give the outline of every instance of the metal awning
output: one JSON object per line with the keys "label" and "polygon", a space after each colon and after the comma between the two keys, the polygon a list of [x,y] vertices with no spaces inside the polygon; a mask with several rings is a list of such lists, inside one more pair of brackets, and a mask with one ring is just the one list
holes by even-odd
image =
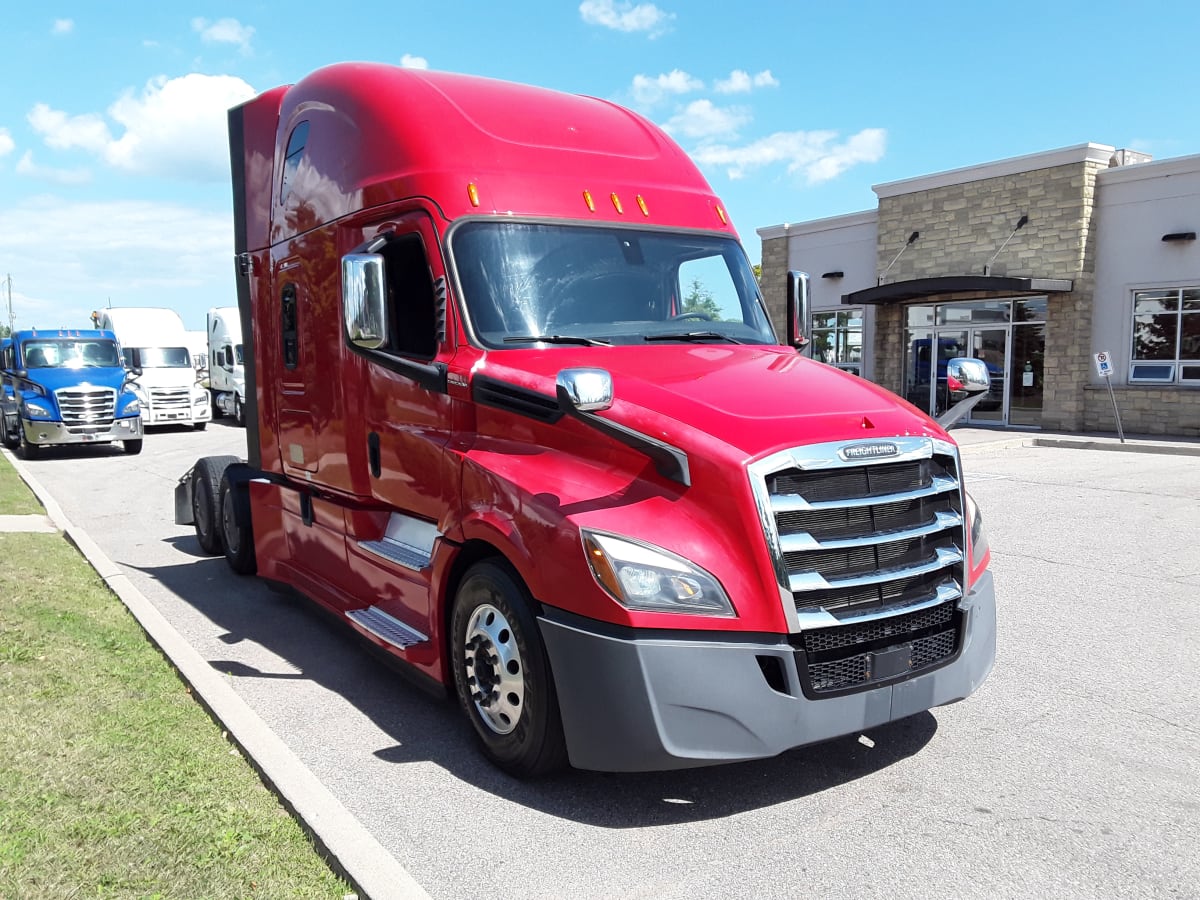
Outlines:
{"label": "metal awning", "polygon": [[845,305],[880,304],[913,300],[947,293],[984,291],[993,292],[1056,293],[1071,292],[1074,282],[1069,279],[961,275],[924,278],[895,282],[868,288],[842,295],[841,302]]}

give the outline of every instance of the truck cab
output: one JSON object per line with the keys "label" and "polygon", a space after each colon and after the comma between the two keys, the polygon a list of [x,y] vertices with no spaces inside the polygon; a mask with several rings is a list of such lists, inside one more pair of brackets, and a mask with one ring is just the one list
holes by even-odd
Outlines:
{"label": "truck cab", "polygon": [[209,388],[213,418],[229,415],[239,427],[245,425],[245,409],[246,405],[244,355],[240,314],[237,307],[216,307],[209,310],[207,316],[207,335]]}
{"label": "truck cab", "polygon": [[10,449],[20,449],[27,459],[36,457],[47,447],[72,444],[121,442],[126,453],[140,453],[143,441],[141,406],[133,379],[137,376],[125,369],[114,333],[102,330],[49,330],[33,329],[16,332],[0,352],[3,383],[3,440]]}
{"label": "truck cab", "polygon": [[[883,388],[805,357],[803,291],[790,305],[787,342],[781,342],[726,209],[683,150],[647,119],[606,101],[468,76],[353,63],[322,68],[295,85],[273,89],[230,112],[239,306],[245,326],[247,458],[203,457],[176,488],[176,521],[194,524],[202,549],[225,555],[233,568],[303,592],[427,683],[456,696],[488,759],[517,776],[539,775],[564,764],[609,771],[658,770],[762,758],[967,698],[989,674],[995,651],[995,603],[986,538],[953,441],[942,426]],[[986,390],[987,376],[971,359],[947,362],[963,390]]]}
{"label": "truck cab", "polygon": [[121,343],[126,368],[142,370],[137,382],[145,426],[190,425],[196,430],[203,430],[211,419],[208,393],[202,385],[190,351],[188,334],[178,313],[166,308],[110,307],[97,311],[98,326],[112,331]]}

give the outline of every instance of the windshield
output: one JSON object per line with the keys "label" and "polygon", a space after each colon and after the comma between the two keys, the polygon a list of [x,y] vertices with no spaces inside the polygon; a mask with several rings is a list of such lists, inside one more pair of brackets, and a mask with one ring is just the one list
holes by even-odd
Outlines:
{"label": "windshield", "polygon": [[123,352],[126,366],[131,368],[137,366],[144,368],[193,368],[192,357],[186,347],[150,347],[148,348],[124,348]]}
{"label": "windshield", "polygon": [[23,358],[26,369],[56,368],[119,367],[121,363],[115,342],[111,340],[97,339],[49,339],[28,341],[23,344]]}
{"label": "windshield", "polygon": [[235,365],[239,366],[244,365],[243,350],[243,344],[238,344],[234,347],[235,357]]}
{"label": "windshield", "polygon": [[473,332],[486,347],[501,348],[527,347],[535,338],[561,344],[642,344],[648,341],[711,342],[772,344],[776,342],[759,298],[756,281],[738,242],[719,236],[571,225],[488,222],[471,222],[454,231],[450,243]]}

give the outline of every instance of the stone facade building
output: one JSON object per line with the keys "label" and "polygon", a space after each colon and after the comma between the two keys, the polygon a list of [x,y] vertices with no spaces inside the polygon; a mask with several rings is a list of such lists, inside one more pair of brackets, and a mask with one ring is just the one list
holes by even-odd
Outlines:
{"label": "stone facade building", "polygon": [[1112,400],[1095,355],[1102,350],[1124,429],[1130,433],[1200,435],[1200,169],[1200,155],[1156,162],[1144,154],[1087,144],[875,186],[877,210],[762,229],[762,286],[775,322],[784,321],[786,271],[807,270],[812,278],[814,352],[817,357],[871,379],[935,414],[945,405],[944,360],[962,354],[986,360],[994,388],[972,414],[973,423],[1071,431],[1116,430]]}

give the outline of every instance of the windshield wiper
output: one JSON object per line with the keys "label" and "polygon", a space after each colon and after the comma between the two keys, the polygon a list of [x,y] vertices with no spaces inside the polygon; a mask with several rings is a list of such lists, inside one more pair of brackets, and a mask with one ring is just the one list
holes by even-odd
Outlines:
{"label": "windshield wiper", "polygon": [[690,341],[718,340],[741,345],[743,342],[728,335],[713,331],[693,331],[689,332],[658,334],[644,336],[644,341],[671,341],[675,340]]}
{"label": "windshield wiper", "polygon": [[571,335],[556,335],[549,335],[508,336],[504,338],[504,343],[531,343],[538,342],[564,344],[575,344],[593,346],[611,346],[611,341]]}

